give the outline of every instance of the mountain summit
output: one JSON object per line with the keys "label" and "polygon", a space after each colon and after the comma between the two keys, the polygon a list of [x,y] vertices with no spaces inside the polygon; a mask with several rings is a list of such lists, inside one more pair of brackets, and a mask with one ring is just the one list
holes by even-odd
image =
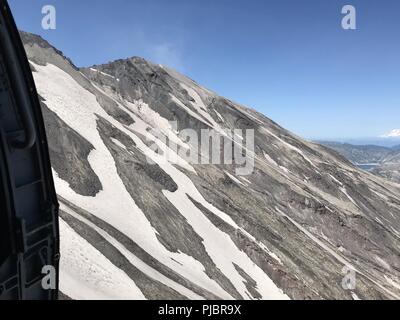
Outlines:
{"label": "mountain summit", "polygon": [[[358,169],[340,155],[320,145],[306,141],[292,134],[260,113],[224,98],[171,69],[150,63],[139,57],[78,69],[59,51],[38,36],[21,33],[41,100],[48,136],[57,192],[61,203],[61,290],[65,296],[74,299],[392,299],[400,298],[400,186]],[[204,157],[196,146],[197,139],[182,139],[182,133],[198,134],[210,130],[220,133],[230,145],[236,145],[239,138],[225,134],[236,129],[254,131],[254,145],[250,153],[254,161],[252,170],[248,175],[238,174],[234,163],[202,162],[192,163],[184,156],[188,152]],[[166,154],[176,154],[166,159]]]}

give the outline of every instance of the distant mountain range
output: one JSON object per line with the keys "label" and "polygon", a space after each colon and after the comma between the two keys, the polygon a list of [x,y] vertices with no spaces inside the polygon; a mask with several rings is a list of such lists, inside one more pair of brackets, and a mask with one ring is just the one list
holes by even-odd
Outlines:
{"label": "distant mountain range", "polygon": [[392,147],[387,147],[375,145],[356,145],[345,143],[326,141],[320,141],[318,142],[336,151],[354,164],[373,173],[381,176],[396,182],[400,182],[400,144]]}
{"label": "distant mountain range", "polygon": [[310,140],[318,142],[322,142],[323,144],[327,143],[327,144],[331,143],[335,144],[337,143],[344,144],[348,144],[358,146],[377,146],[391,148],[395,147],[399,147],[400,143],[400,137],[385,137],[381,136],[379,137],[374,137],[352,138],[346,138],[340,139],[342,138],[331,139],[315,138]]}

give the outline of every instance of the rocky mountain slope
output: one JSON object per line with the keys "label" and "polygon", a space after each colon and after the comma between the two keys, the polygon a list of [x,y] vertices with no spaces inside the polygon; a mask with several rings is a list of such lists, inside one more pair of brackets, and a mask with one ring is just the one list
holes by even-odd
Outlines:
{"label": "rocky mountain slope", "polygon": [[[397,299],[400,295],[400,186],[358,169],[338,154],[320,145],[308,142],[292,134],[258,112],[223,98],[173,70],[136,57],[82,69],[77,68],[57,50],[38,36],[21,33],[43,106],[57,190],[61,205],[61,289],[65,297],[80,299]],[[175,148],[197,152],[195,141],[181,138],[187,128],[199,133],[210,127],[221,133],[227,129],[251,129],[255,130],[254,169],[250,175],[240,176],[233,164],[197,164],[188,162],[180,153],[165,160],[165,154],[176,153]],[[355,285],[342,287],[349,275],[348,269],[355,271]],[[163,142],[162,136],[169,136],[168,143]],[[176,128],[168,121],[176,121]]]}

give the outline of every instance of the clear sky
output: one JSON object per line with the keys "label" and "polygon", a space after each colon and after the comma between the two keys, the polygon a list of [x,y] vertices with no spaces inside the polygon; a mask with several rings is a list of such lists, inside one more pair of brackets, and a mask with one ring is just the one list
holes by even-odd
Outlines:
{"label": "clear sky", "polygon": [[[286,128],[306,138],[353,138],[378,136],[396,128],[400,128],[400,1],[396,0],[165,0],[43,0],[8,0],[20,29],[41,35],[74,61],[77,66],[87,66],[133,56],[141,56],[155,62],[174,67],[203,85],[226,97],[262,112]],[[356,7],[357,13],[357,30],[343,30],[341,26],[341,8],[348,3]],[[43,30],[41,26],[41,7],[51,3],[57,10],[57,30]]]}

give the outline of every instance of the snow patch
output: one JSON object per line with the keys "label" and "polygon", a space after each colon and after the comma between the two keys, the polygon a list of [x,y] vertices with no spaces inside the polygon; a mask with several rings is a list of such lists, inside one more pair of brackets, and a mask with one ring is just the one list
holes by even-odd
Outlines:
{"label": "snow patch", "polygon": [[106,300],[145,299],[144,295],[132,280],[121,270],[113,264],[96,249],[74,231],[64,220],[60,219],[61,250],[60,273],[60,290],[72,299],[81,300]]}
{"label": "snow patch", "polygon": [[230,173],[225,170],[224,171],[224,172],[231,180],[240,185],[243,185],[244,187],[244,184],[234,176],[230,174]]}
{"label": "snow patch", "polygon": [[391,268],[389,264],[384,260],[378,256],[376,256],[374,257],[377,262],[386,269],[389,270],[391,270]]}
{"label": "snow patch", "polygon": [[343,194],[345,194],[348,199],[358,208],[358,206],[354,199],[348,194],[347,190],[344,186],[339,188]]}
{"label": "snow patch", "polygon": [[120,142],[119,140],[112,138],[111,137],[111,141],[115,144],[121,148],[125,150],[127,150],[125,145]]}
{"label": "snow patch", "polygon": [[109,77],[113,79],[119,81],[117,82],[121,81],[115,77],[111,75],[101,71],[97,69],[91,68],[90,69],[91,71],[99,73],[107,77]]}
{"label": "snow patch", "polygon": [[225,120],[224,119],[218,111],[214,109],[214,111],[219,119],[220,119],[221,122],[225,122]]}
{"label": "snow patch", "polygon": [[204,298],[200,296],[183,286],[168,278],[156,270],[145,263],[130,251],[123,245],[118,241],[106,232],[91,222],[70,209],[65,204],[61,203],[60,208],[72,216],[84,223],[97,232],[119,251],[122,254],[128,259],[130,263],[136,267],[145,274],[151,278],[171,288],[190,299],[203,300]]}
{"label": "snow patch", "polygon": [[400,283],[399,283],[395,281],[389,277],[385,275],[386,276],[384,276],[387,282],[394,287],[399,290],[400,290]]}
{"label": "snow patch", "polygon": [[187,91],[189,95],[194,101],[195,102],[191,102],[192,106],[194,107],[198,114],[199,114],[204,117],[207,121],[211,123],[212,127],[219,132],[223,132],[223,131],[219,125],[211,116],[207,111],[208,108],[205,105],[202,99],[198,93],[193,88],[189,86],[184,83],[180,83],[180,86]]}
{"label": "snow patch", "polygon": [[356,293],[352,291],[351,294],[351,295],[354,301],[355,300],[361,300],[357,295]]}

